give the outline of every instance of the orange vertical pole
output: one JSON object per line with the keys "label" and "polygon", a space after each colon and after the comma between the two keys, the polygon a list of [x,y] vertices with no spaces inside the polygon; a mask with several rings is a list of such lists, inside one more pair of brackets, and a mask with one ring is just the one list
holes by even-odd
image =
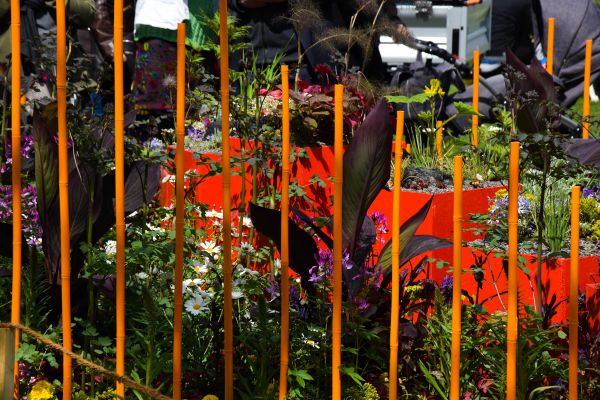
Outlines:
{"label": "orange vertical pole", "polygon": [[[475,112],[478,112],[479,94],[479,86],[480,64],[480,54],[479,50],[475,50],[473,54],[473,108]],[[471,139],[472,143],[472,146],[477,147],[478,145],[478,131],[479,115],[472,115],[472,135]]]}
{"label": "orange vertical pole", "polygon": [[184,161],[185,87],[185,23],[179,23],[177,31],[177,81],[176,104],[176,154],[175,158],[176,174],[176,193],[175,197],[176,213],[175,227],[176,231],[175,264],[174,280],[175,284],[174,295],[173,359],[173,400],[181,400],[182,350],[182,329],[183,295],[182,291],[183,273],[185,204],[184,193]]}
{"label": "orange vertical pole", "polygon": [[[65,0],[57,0],[56,7],[57,41],[56,60],[58,120],[58,140],[59,176],[59,201],[61,233],[60,237],[61,249],[61,281],[62,315],[63,345],[68,351],[72,349],[71,327],[70,258],[70,237],[68,175],[68,155],[67,144],[68,140],[66,110],[66,23]],[[70,356],[63,354],[63,400],[71,399],[72,393],[72,361]]]}
{"label": "orange vertical pole", "polygon": [[397,117],[394,168],[394,177],[392,227],[392,285],[391,308],[390,335],[390,355],[389,378],[389,400],[397,400],[398,344],[399,308],[399,296],[400,290],[399,286],[400,250],[400,200],[402,169],[402,159],[403,151],[402,147],[404,128],[404,111],[397,111]]}
{"label": "orange vertical pole", "polygon": [[442,153],[443,135],[443,122],[439,120],[437,121],[436,122],[436,149],[437,159],[441,158]]}
{"label": "orange vertical pole", "polygon": [[519,170],[519,142],[511,142],[510,148],[509,177],[509,203],[508,218],[509,236],[508,240],[509,250],[508,260],[509,264],[508,269],[508,304],[507,337],[507,380],[506,384],[507,396],[507,400],[516,400],[516,381],[517,377],[516,368],[516,363],[518,332],[518,283],[517,279],[518,259],[518,244],[517,240],[518,210]]}
{"label": "orange vertical pole", "polygon": [[231,209],[230,186],[230,154],[229,131],[229,74],[227,15],[227,0],[219,0],[220,26],[220,74],[222,133],[222,180],[223,202],[223,261],[224,283],[224,340],[225,374],[224,387],[225,400],[233,400],[233,330],[232,303],[232,271],[231,248]]}
{"label": "orange vertical pole", "polygon": [[282,92],[282,189],[281,212],[281,324],[280,357],[280,368],[279,399],[282,400],[286,399],[287,393],[287,380],[289,341],[289,288],[288,265],[289,267],[288,232],[289,196],[289,176],[290,168],[289,164],[290,152],[290,127],[289,104],[289,71],[287,65],[281,65]]}
{"label": "orange vertical pole", "polygon": [[585,57],[584,72],[584,83],[583,106],[583,122],[582,139],[589,139],[589,130],[590,122],[589,124],[590,112],[590,87],[591,73],[592,51],[592,40],[587,40],[586,43]]}
{"label": "orange vertical pole", "polygon": [[[124,184],[124,111],[123,54],[123,0],[114,0],[114,70],[115,92],[115,206],[116,228],[116,370],[117,374],[125,374],[125,239]],[[123,383],[117,381],[116,388],[117,396],[125,397],[125,389]]]}
{"label": "orange vertical pole", "polygon": [[[20,23],[20,0],[11,0],[11,30],[12,34],[11,53],[11,82],[12,86],[11,99],[11,118],[12,156],[13,221],[13,260],[12,285],[11,323],[20,323],[21,315],[20,305],[21,301],[22,234],[21,197],[21,147],[20,122],[21,112],[20,95],[21,89],[20,74],[21,70]],[[14,368],[14,391],[13,396],[15,400],[19,399],[19,372],[18,365],[15,361]],[[15,352],[19,347],[20,331],[15,331]]]}
{"label": "orange vertical pole", "polygon": [[333,281],[333,307],[332,330],[332,400],[341,400],[341,385],[340,370],[341,360],[342,298],[342,209],[343,165],[343,100],[344,86],[340,84],[336,84],[334,94],[334,123],[335,127],[334,146],[334,213],[333,217],[334,247],[334,251],[333,258],[334,262]]}
{"label": "orange vertical pole", "polygon": [[569,323],[569,400],[578,400],[578,294],[579,258],[579,230],[580,196],[580,186],[574,186],[571,193],[571,250],[570,273],[570,280]]}
{"label": "orange vertical pole", "polygon": [[555,26],[555,18],[549,18],[548,21],[547,44],[547,64],[546,69],[548,74],[553,75],[553,68],[554,48]]}
{"label": "orange vertical pole", "polygon": [[454,227],[453,232],[453,286],[452,309],[452,335],[451,358],[451,377],[450,400],[458,400],[460,397],[460,368],[461,338],[462,296],[462,227],[463,205],[463,172],[462,174],[463,160],[461,155],[454,158],[454,184],[453,223]]}

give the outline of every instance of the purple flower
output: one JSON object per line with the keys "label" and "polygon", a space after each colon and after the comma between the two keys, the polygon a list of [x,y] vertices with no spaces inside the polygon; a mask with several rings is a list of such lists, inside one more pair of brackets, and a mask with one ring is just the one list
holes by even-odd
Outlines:
{"label": "purple flower", "polygon": [[[25,185],[22,189],[21,193],[22,215],[22,231],[27,243],[31,246],[37,247],[41,246],[42,229],[40,225],[39,216],[37,208],[37,191],[35,187],[31,185]],[[12,209],[13,197],[12,186],[6,186],[0,185],[0,221],[11,222],[12,218]]]}
{"label": "purple flower", "polygon": [[583,197],[586,198],[593,198],[599,201],[600,201],[600,184],[596,184],[593,188],[583,188]]}
{"label": "purple flower", "polygon": [[279,284],[277,280],[270,278],[268,278],[267,282],[267,286],[265,290],[266,293],[268,293],[271,299],[276,299],[274,298],[279,297]]}
{"label": "purple flower", "polygon": [[443,279],[441,283],[440,288],[442,294],[444,298],[447,302],[450,302],[452,298],[453,288],[453,279],[452,275],[446,275]]}
{"label": "purple flower", "polygon": [[359,310],[363,311],[367,309],[370,305],[368,301],[366,299],[362,298],[355,298],[353,302],[357,307]]}
{"label": "purple flower", "polygon": [[350,258],[349,252],[346,248],[343,253],[342,264],[343,268],[346,270],[350,270],[352,269],[354,264]]}
{"label": "purple flower", "polygon": [[388,222],[387,218],[384,213],[379,211],[374,211],[370,216],[370,217],[375,225],[378,233],[387,233],[388,231]]}
{"label": "purple flower", "polygon": [[327,277],[331,275],[333,271],[333,254],[331,250],[327,250],[319,249],[319,253],[316,259],[317,264],[309,269],[309,282],[318,282],[322,281]]}

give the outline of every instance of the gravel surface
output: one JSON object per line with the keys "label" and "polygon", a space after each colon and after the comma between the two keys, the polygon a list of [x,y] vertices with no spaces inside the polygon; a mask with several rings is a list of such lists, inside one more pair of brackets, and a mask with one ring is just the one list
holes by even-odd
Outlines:
{"label": "gravel surface", "polygon": [[[408,191],[420,192],[432,194],[451,192],[453,191],[453,177],[436,170],[432,170],[418,167],[407,167],[403,174],[402,189]],[[507,181],[463,181],[463,190],[501,186],[507,186]]]}

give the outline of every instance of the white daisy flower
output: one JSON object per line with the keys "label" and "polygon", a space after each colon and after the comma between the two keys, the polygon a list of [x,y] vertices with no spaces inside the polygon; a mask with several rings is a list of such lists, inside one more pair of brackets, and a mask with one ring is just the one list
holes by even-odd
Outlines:
{"label": "white daisy flower", "polygon": [[175,175],[169,174],[165,174],[163,178],[162,179],[161,183],[163,183],[163,184],[168,182],[173,183],[175,183],[175,179],[176,179]]}
{"label": "white daisy flower", "polygon": [[196,279],[185,279],[183,282],[183,292],[188,291],[192,292],[194,288],[199,288],[204,282],[204,281],[198,278],[194,278]]}
{"label": "white daisy flower", "polygon": [[208,272],[208,268],[210,264],[210,260],[206,257],[205,258],[205,262],[203,263],[197,260],[193,260],[192,263],[192,269],[198,274],[204,274]]}
{"label": "white daisy flower", "polygon": [[206,306],[206,302],[203,296],[198,293],[190,299],[186,301],[184,305],[187,312],[191,313],[193,315],[199,315],[203,311],[208,310],[208,307]]}
{"label": "white daisy flower", "polygon": [[251,243],[247,242],[242,242],[240,245],[240,251],[243,253],[250,253],[254,252],[254,248]]}
{"label": "white daisy flower", "polygon": [[116,254],[116,241],[114,240],[107,240],[104,246],[105,253],[108,255],[112,255]]}
{"label": "white daisy flower", "polygon": [[141,280],[145,280],[150,276],[147,273],[142,271],[135,274],[136,277]]}
{"label": "white daisy flower", "polygon": [[215,241],[209,240],[207,241],[202,241],[200,244],[201,248],[206,252],[210,254],[216,254],[220,253],[221,249],[221,247],[217,245]]}
{"label": "white daisy flower", "polygon": [[233,288],[232,293],[231,295],[233,300],[236,300],[241,298],[245,296],[244,295],[242,291],[238,288]]}
{"label": "white daisy flower", "polygon": [[222,219],[223,217],[223,213],[221,212],[216,211],[215,209],[212,209],[206,212],[206,217],[211,218]]}
{"label": "white daisy flower", "polygon": [[250,218],[246,216],[243,216],[242,219],[242,225],[247,228],[251,228],[253,226],[252,222]]}

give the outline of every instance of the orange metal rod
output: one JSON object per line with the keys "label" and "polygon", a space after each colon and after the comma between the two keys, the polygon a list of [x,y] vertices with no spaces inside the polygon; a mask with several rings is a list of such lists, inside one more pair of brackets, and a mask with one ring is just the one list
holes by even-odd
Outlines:
{"label": "orange metal rod", "polygon": [[509,248],[508,265],[508,310],[507,333],[507,380],[506,384],[507,396],[507,400],[516,400],[516,381],[517,377],[516,368],[516,363],[518,332],[518,283],[517,279],[518,257],[517,226],[518,228],[518,201],[519,179],[519,142],[511,142],[510,148],[509,177],[509,202],[508,221],[509,235],[508,242]]}
{"label": "orange metal rod", "polygon": [[578,298],[579,254],[579,231],[580,197],[580,186],[574,186],[571,195],[571,237],[570,280],[569,323],[569,400],[578,400]]}
{"label": "orange metal rod", "polygon": [[340,84],[336,84],[334,94],[334,124],[335,128],[334,143],[334,213],[333,218],[334,246],[333,297],[332,340],[332,400],[341,400],[341,381],[340,374],[341,356],[342,308],[342,219],[342,198],[343,176],[343,102],[344,86]]}
{"label": "orange metal rod", "polygon": [[454,189],[453,222],[454,226],[453,233],[453,263],[454,267],[453,274],[452,322],[451,372],[451,377],[450,400],[458,400],[460,397],[460,366],[461,340],[462,284],[462,227],[463,205],[463,171],[462,173],[463,161],[462,156],[456,156],[454,159]]}
{"label": "orange metal rod", "polygon": [[[480,64],[480,54],[479,50],[475,50],[473,54],[473,108],[475,112],[478,112],[479,94],[479,86]],[[478,131],[479,115],[472,115],[472,146],[478,147]]]}
{"label": "orange metal rod", "polygon": [[[123,66],[123,0],[114,0],[114,70],[115,92],[115,206],[116,228],[116,370],[117,374],[125,374],[125,239],[124,184],[124,107]],[[125,397],[125,386],[117,381],[116,390],[118,396]]]}
{"label": "orange metal rod", "polygon": [[549,18],[548,21],[547,44],[547,64],[546,68],[548,73],[551,75],[553,74],[553,69],[554,47],[555,25],[555,18]]}
{"label": "orange metal rod", "polygon": [[222,180],[223,202],[223,260],[224,282],[224,330],[225,384],[224,391],[226,400],[233,400],[233,328],[232,305],[232,271],[231,248],[231,209],[230,186],[230,154],[229,131],[229,74],[227,15],[227,0],[220,0],[219,4],[220,20],[220,79],[222,118]]}
{"label": "orange metal rod", "polygon": [[589,130],[590,122],[589,124],[590,112],[590,81],[591,73],[592,51],[592,40],[587,40],[586,43],[585,57],[584,76],[584,83],[583,106],[583,122],[582,139],[589,139]]}
{"label": "orange metal rod", "polygon": [[441,158],[442,154],[443,134],[443,122],[439,120],[436,123],[436,153],[438,158]]}
{"label": "orange metal rod", "polygon": [[397,118],[394,169],[394,177],[392,227],[392,286],[391,309],[390,336],[390,355],[389,378],[389,400],[397,400],[398,344],[399,306],[399,296],[400,290],[399,285],[400,251],[400,200],[402,169],[402,158],[403,152],[402,147],[404,128],[404,111],[397,111]]}
{"label": "orange metal rod", "polygon": [[176,173],[176,194],[175,198],[176,210],[176,217],[175,226],[176,230],[175,265],[174,282],[175,280],[174,299],[173,367],[173,400],[181,400],[182,346],[182,323],[183,301],[182,285],[183,279],[184,237],[185,203],[184,194],[184,131],[185,117],[184,113],[185,99],[185,23],[179,23],[177,31],[177,82],[176,105],[176,155],[175,159]]}
{"label": "orange metal rod", "polygon": [[[71,325],[70,262],[70,238],[68,176],[68,154],[67,145],[68,139],[66,109],[66,25],[65,0],[57,0],[56,5],[57,43],[57,73],[58,134],[59,182],[59,200],[61,233],[60,237],[61,249],[61,285],[63,345],[66,349],[72,350]],[[72,360],[67,354],[63,354],[63,400],[71,399],[72,393]]]}
{"label": "orange metal rod", "polygon": [[[11,323],[20,323],[21,315],[20,305],[21,301],[22,238],[21,193],[21,153],[20,98],[21,86],[20,77],[21,63],[20,56],[21,52],[20,41],[20,0],[11,0],[11,30],[12,34],[11,53],[12,76],[11,111],[12,162],[13,210],[13,261],[12,286]],[[14,387],[13,398],[17,400],[19,396],[19,372],[18,365],[15,361],[14,368]],[[19,347],[20,331],[15,331],[15,352]]]}
{"label": "orange metal rod", "polygon": [[287,380],[289,341],[289,279],[288,275],[289,255],[288,219],[289,209],[289,181],[290,137],[289,94],[289,71],[287,65],[281,65],[282,92],[282,189],[281,212],[281,320],[280,363],[279,400],[286,400],[287,392]]}

